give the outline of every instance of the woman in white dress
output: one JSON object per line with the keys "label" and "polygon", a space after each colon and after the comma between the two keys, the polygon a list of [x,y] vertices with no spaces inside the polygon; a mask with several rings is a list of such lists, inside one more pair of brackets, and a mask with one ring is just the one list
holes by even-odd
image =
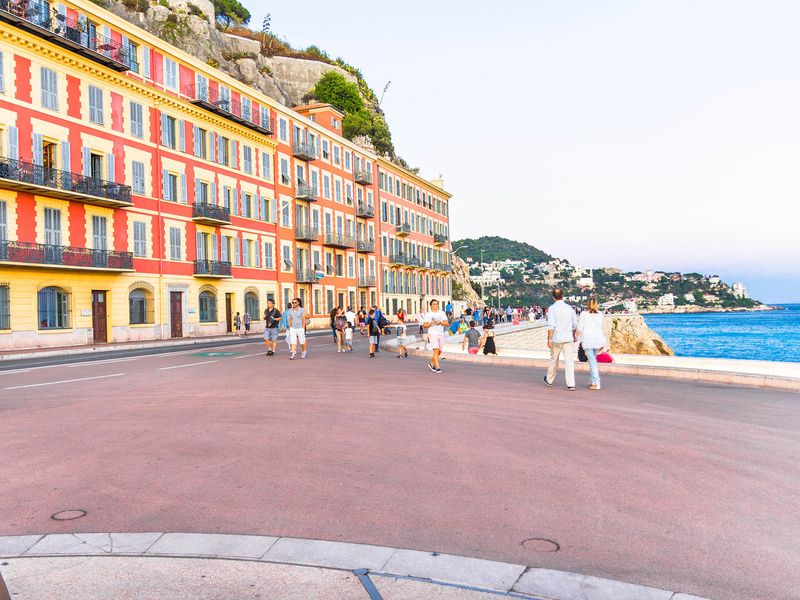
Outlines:
{"label": "woman in white dress", "polygon": [[592,298],[587,302],[587,309],[579,315],[577,328],[579,340],[588,358],[590,370],[590,379],[589,390],[601,390],[599,371],[597,360],[597,355],[608,343],[603,332],[603,313],[599,311],[599,305],[596,299]]}

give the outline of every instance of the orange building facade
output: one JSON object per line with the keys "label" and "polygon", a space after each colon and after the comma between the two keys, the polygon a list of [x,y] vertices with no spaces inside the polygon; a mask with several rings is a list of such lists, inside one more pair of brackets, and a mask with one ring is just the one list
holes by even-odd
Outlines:
{"label": "orange building facade", "polygon": [[0,348],[9,349],[222,334],[231,330],[235,314],[249,314],[258,332],[267,299],[272,298],[282,310],[295,295],[303,299],[315,326],[327,326],[327,314],[334,306],[380,306],[391,314],[401,306],[411,313],[425,309],[432,298],[450,298],[449,195],[438,181],[430,182],[341,137],[342,114],[328,104],[288,108],[87,1],[61,4],[0,0]]}

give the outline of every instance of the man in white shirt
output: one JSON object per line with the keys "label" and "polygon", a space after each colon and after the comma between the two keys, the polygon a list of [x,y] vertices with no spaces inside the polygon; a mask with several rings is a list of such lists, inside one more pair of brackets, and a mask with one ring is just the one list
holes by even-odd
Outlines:
{"label": "man in white shirt", "polygon": [[564,302],[562,289],[556,287],[552,294],[555,301],[549,308],[547,313],[548,331],[548,337],[547,344],[551,351],[551,359],[543,382],[548,386],[552,386],[556,376],[561,353],[563,352],[565,361],[565,368],[566,390],[575,391],[574,361],[576,354],[576,345],[577,317],[573,308]]}
{"label": "man in white shirt", "polygon": [[348,306],[348,308],[345,314],[345,317],[348,323],[355,329],[357,319],[356,315],[352,308],[353,307]]}
{"label": "man in white shirt", "polygon": [[430,303],[430,311],[426,313],[422,316],[422,326],[428,330],[429,342],[432,349],[432,359],[428,366],[433,373],[440,374],[441,370],[439,364],[439,359],[445,343],[445,327],[449,325],[449,321],[445,312],[439,309],[439,301],[434,299]]}

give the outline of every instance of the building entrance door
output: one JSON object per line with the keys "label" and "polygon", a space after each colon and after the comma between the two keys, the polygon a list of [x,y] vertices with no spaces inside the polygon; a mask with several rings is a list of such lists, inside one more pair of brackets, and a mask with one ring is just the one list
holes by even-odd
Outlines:
{"label": "building entrance door", "polygon": [[231,334],[233,330],[232,315],[232,294],[227,292],[225,296],[226,312],[226,331]]}
{"label": "building entrance door", "polygon": [[92,290],[92,316],[93,338],[94,343],[107,343],[107,314],[106,291]]}
{"label": "building entrance door", "polygon": [[171,333],[171,337],[176,338],[182,337],[182,292],[171,291],[170,294],[170,311]]}

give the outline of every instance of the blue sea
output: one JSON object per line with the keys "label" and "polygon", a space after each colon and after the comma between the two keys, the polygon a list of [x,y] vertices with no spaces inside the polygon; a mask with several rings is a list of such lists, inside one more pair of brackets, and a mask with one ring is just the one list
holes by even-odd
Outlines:
{"label": "blue sea", "polygon": [[783,310],[756,312],[676,314],[644,315],[647,325],[660,334],[678,356],[683,356],[800,362],[800,304],[786,304]]}

